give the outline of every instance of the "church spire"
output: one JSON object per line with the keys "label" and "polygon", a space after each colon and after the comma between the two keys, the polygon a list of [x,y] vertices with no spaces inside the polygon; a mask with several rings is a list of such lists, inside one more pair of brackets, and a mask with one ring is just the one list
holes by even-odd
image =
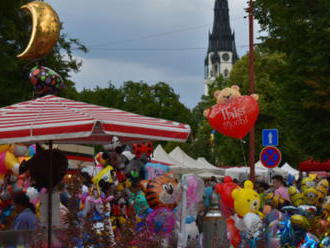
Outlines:
{"label": "church spire", "polygon": [[214,11],[214,21],[212,31],[208,33],[209,41],[207,55],[204,62],[205,64],[205,95],[209,94],[208,93],[208,87],[209,83],[213,82],[217,77],[221,75],[227,79],[234,64],[238,58],[237,53],[235,41],[235,33],[231,31],[229,13],[229,9],[228,0],[215,0]]}
{"label": "church spire", "polygon": [[217,51],[221,50],[232,51],[234,50],[233,46],[232,35],[230,25],[228,2],[227,0],[216,0],[215,2],[214,13],[214,20],[212,33],[209,36],[209,51],[207,52],[213,51]]}

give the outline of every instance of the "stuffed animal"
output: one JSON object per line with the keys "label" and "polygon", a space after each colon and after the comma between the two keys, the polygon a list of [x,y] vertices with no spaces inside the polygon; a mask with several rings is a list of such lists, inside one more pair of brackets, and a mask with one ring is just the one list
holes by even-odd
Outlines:
{"label": "stuffed animal", "polygon": [[316,189],[318,192],[318,205],[322,205],[322,202],[323,200],[327,195],[329,188],[329,183],[327,179],[323,179],[319,181],[316,187]]}
{"label": "stuffed animal", "polygon": [[194,222],[187,224],[186,222],[185,226],[187,238],[187,247],[196,247],[194,248],[200,247],[200,240],[198,228],[196,222]]}
{"label": "stuffed animal", "polygon": [[[219,104],[225,104],[238,97],[241,96],[240,90],[239,86],[235,85],[232,85],[230,88],[228,87],[221,90],[216,90],[214,93],[214,98],[216,99],[216,103]],[[206,117],[209,115],[210,109],[206,109],[204,112],[204,116]],[[251,96],[256,100],[260,99],[258,98],[260,97],[256,94],[252,94]]]}
{"label": "stuffed animal", "polygon": [[260,204],[260,198],[259,194],[255,191],[253,189],[253,183],[249,180],[248,180],[244,182],[244,188],[234,189],[232,193],[232,194],[234,201],[234,209],[238,216],[243,217],[248,213],[256,213],[260,215],[262,215],[263,214],[259,212]]}
{"label": "stuffed animal", "polygon": [[127,179],[128,177],[135,186],[140,180],[142,180],[144,177],[144,167],[145,161],[142,161],[144,160],[134,158],[127,164],[125,169],[124,171],[127,177]]}
{"label": "stuffed animal", "polygon": [[316,187],[316,179],[317,175],[315,174],[311,174],[307,177],[306,177],[302,180],[301,187],[302,192],[306,191],[308,188],[312,187]]}
{"label": "stuffed animal", "polygon": [[278,209],[285,205],[286,202],[285,199],[283,199],[280,195],[276,195],[272,192],[268,193],[265,197],[265,203],[273,207],[273,208],[277,208]]}
{"label": "stuffed animal", "polygon": [[158,177],[157,177],[152,180],[144,180],[139,183],[143,191],[145,192],[147,200],[149,204],[152,209],[156,209],[162,207],[166,207],[172,209],[176,207],[179,195],[180,189],[179,185],[177,181],[172,173],[167,173],[163,175]]}
{"label": "stuffed animal", "polygon": [[303,191],[303,193],[305,204],[310,205],[316,206],[318,204],[319,200],[319,195],[317,189],[313,187],[308,187],[310,188],[305,189],[305,191]]}
{"label": "stuffed animal", "polygon": [[303,205],[304,201],[304,197],[302,193],[300,192],[299,191],[295,186],[290,186],[292,187],[289,187],[288,191],[290,198],[291,202],[295,205],[293,206],[299,207],[297,206]]}

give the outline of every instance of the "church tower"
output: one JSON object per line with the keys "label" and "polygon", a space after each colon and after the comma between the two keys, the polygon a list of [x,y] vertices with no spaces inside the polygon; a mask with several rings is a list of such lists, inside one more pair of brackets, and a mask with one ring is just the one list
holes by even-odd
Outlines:
{"label": "church tower", "polygon": [[235,34],[231,31],[230,24],[228,2],[227,0],[215,0],[214,15],[214,20],[212,33],[209,32],[209,41],[207,55],[205,59],[205,95],[208,95],[208,84],[215,80],[221,74],[224,78],[228,78],[233,65],[238,58],[235,41]]}

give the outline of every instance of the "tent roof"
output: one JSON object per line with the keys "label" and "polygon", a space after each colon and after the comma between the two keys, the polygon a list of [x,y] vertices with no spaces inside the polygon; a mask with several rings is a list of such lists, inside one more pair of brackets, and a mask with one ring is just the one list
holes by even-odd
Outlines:
{"label": "tent roof", "polygon": [[330,171],[330,160],[325,161],[323,162],[312,160],[306,160],[306,161],[299,163],[299,170],[302,171]]}
{"label": "tent roof", "polygon": [[181,148],[177,146],[175,149],[174,149],[169,153],[170,157],[191,168],[203,169],[204,167],[195,160],[186,154]]}
{"label": "tent roof", "polygon": [[285,171],[286,171],[290,174],[294,176],[296,179],[297,181],[299,178],[299,171],[290,166],[288,163],[286,163],[280,168]]}
{"label": "tent roof", "polygon": [[158,162],[164,163],[168,165],[178,165],[181,163],[175,160],[167,154],[167,153],[160,144],[154,149],[153,154],[152,160]]}
{"label": "tent roof", "polygon": [[31,142],[45,142],[51,140],[55,143],[89,143],[98,144],[111,143],[113,136],[117,136],[122,143],[149,140],[180,141],[182,142],[187,139],[190,133],[190,127],[187,125],[171,121],[138,115],[120,110],[85,103],[71,100],[55,96],[49,95],[43,97],[0,108],[0,144],[10,143]]}
{"label": "tent roof", "polygon": [[224,169],[218,168],[214,166],[210,165],[207,165],[196,160],[187,155],[180,147],[176,147],[176,148],[172,150],[169,154],[171,158],[176,160],[180,162],[180,166],[174,166],[170,169],[175,170],[176,170],[182,173],[193,173],[199,175],[202,173],[208,173],[214,175],[218,175],[222,176],[225,172]]}
{"label": "tent roof", "polygon": [[208,168],[217,168],[217,167],[208,162],[204,157],[200,157],[197,159],[197,163],[198,162],[203,165],[207,167]]}

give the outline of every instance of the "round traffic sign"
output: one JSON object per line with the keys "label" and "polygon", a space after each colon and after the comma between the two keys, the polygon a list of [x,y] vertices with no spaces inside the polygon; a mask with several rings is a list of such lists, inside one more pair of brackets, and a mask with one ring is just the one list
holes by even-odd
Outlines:
{"label": "round traffic sign", "polygon": [[272,168],[276,167],[280,164],[282,156],[280,151],[278,148],[271,146],[267,146],[261,151],[260,156],[260,160],[263,165],[267,168]]}

